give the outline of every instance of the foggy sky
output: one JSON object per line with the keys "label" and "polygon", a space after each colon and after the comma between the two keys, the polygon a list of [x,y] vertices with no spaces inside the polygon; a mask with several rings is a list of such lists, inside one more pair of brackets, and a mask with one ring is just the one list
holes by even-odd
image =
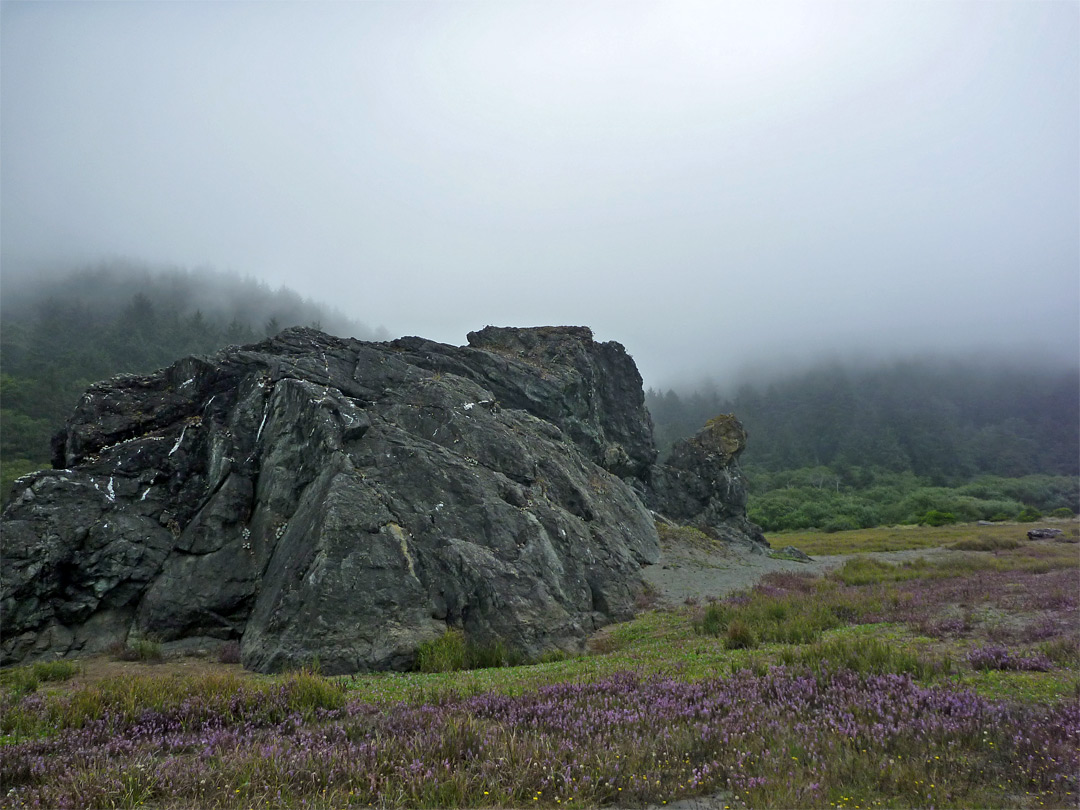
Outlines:
{"label": "foggy sky", "polygon": [[469,330],[494,325],[583,324],[627,346],[650,385],[703,375],[732,375],[748,365],[800,362],[812,356],[981,349],[1077,362],[1080,340],[1080,6],[1075,2],[804,2],[790,3],[464,2],[451,3],[3,3],[0,34],[0,267],[7,284],[24,268],[118,256],[251,274],[327,302],[370,324],[460,345]]}

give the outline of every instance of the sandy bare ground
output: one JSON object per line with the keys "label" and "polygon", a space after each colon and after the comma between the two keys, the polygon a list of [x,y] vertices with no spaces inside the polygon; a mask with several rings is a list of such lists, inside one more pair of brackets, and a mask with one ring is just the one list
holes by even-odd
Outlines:
{"label": "sandy bare ground", "polygon": [[222,664],[214,656],[208,653],[204,655],[167,656],[159,662],[121,661],[103,653],[79,658],[80,672],[69,680],[50,686],[55,689],[66,691],[111,680],[148,676],[178,677],[218,675],[229,673],[242,677],[257,679],[263,676],[247,672],[238,664]]}
{"label": "sandy bare ground", "polygon": [[[738,546],[712,547],[708,548],[688,545],[667,545],[662,547],[661,556],[657,563],[642,570],[645,580],[651,586],[660,602],[667,605],[684,604],[688,598],[700,600],[710,596],[722,597],[732,592],[751,587],[768,573],[779,571],[821,575],[841,565],[853,555],[821,556],[815,557],[809,562],[779,559]],[[941,548],[932,548],[892,552],[876,552],[873,556],[877,559],[894,562],[920,557],[931,558],[945,554],[955,553]]]}

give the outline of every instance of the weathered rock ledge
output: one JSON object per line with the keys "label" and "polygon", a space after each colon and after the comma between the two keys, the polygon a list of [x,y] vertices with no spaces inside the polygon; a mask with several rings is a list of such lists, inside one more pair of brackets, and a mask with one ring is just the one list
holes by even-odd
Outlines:
{"label": "weathered rock ledge", "polygon": [[256,345],[226,349],[211,358],[188,357],[151,376],[124,376],[92,386],[54,443],[54,469],[21,478],[3,518],[0,620],[2,663],[98,651],[117,641],[146,636],[177,645],[239,638],[245,667],[269,672],[319,661],[327,674],[412,666],[420,644],[458,626],[478,644],[500,642],[530,657],[556,648],[574,652],[597,627],[632,615],[642,567],[658,557],[658,540],[650,508],[734,541],[765,542],[745,516],[745,490],[736,460],[746,436],[735,420],[719,422],[676,450],[669,467],[658,464],[638,370],[619,343],[597,343],[584,327],[488,328],[469,335],[469,346],[454,347],[413,337],[380,344],[335,338],[310,329],[293,329]]}

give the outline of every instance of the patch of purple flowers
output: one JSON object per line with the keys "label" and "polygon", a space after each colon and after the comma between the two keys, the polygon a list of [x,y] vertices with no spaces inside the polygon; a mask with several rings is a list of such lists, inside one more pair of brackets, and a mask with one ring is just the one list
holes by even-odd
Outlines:
{"label": "patch of purple flowers", "polygon": [[1004,645],[991,644],[975,648],[968,653],[967,658],[972,667],[978,670],[1001,670],[1046,672],[1053,668],[1053,664],[1049,658],[1043,654],[1023,655],[1012,654]]}
{"label": "patch of purple flowers", "polygon": [[[903,806],[963,805],[972,785],[991,781],[1060,801],[1075,789],[1080,759],[1080,706],[1076,703],[1032,707],[987,701],[967,691],[922,687],[905,675],[861,676],[848,672],[818,678],[776,667],[762,677],[743,670],[731,677],[692,682],[625,672],[594,681],[553,685],[522,695],[443,696],[437,703],[377,705],[357,701],[304,714],[288,711],[284,699],[271,694],[267,704],[238,693],[228,713],[198,695],[167,711],[147,711],[126,720],[114,714],[47,736],[0,747],[0,807],[212,806],[217,807],[343,806],[454,807],[639,805],[718,791],[734,806],[826,806],[857,789],[867,795],[888,796]],[[49,702],[29,697],[22,710],[49,712]]]}

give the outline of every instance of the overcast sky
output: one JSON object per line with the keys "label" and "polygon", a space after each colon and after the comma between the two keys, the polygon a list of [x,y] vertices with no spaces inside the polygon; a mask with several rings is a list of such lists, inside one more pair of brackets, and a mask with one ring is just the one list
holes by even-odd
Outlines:
{"label": "overcast sky", "polygon": [[375,325],[460,345],[470,329],[494,325],[584,324],[628,347],[651,385],[828,354],[988,350],[1076,360],[1080,344],[1080,8],[1077,2],[545,2],[463,2],[451,3],[3,2],[0,34],[0,265],[7,281],[28,265],[116,257],[229,270],[289,286]]}

